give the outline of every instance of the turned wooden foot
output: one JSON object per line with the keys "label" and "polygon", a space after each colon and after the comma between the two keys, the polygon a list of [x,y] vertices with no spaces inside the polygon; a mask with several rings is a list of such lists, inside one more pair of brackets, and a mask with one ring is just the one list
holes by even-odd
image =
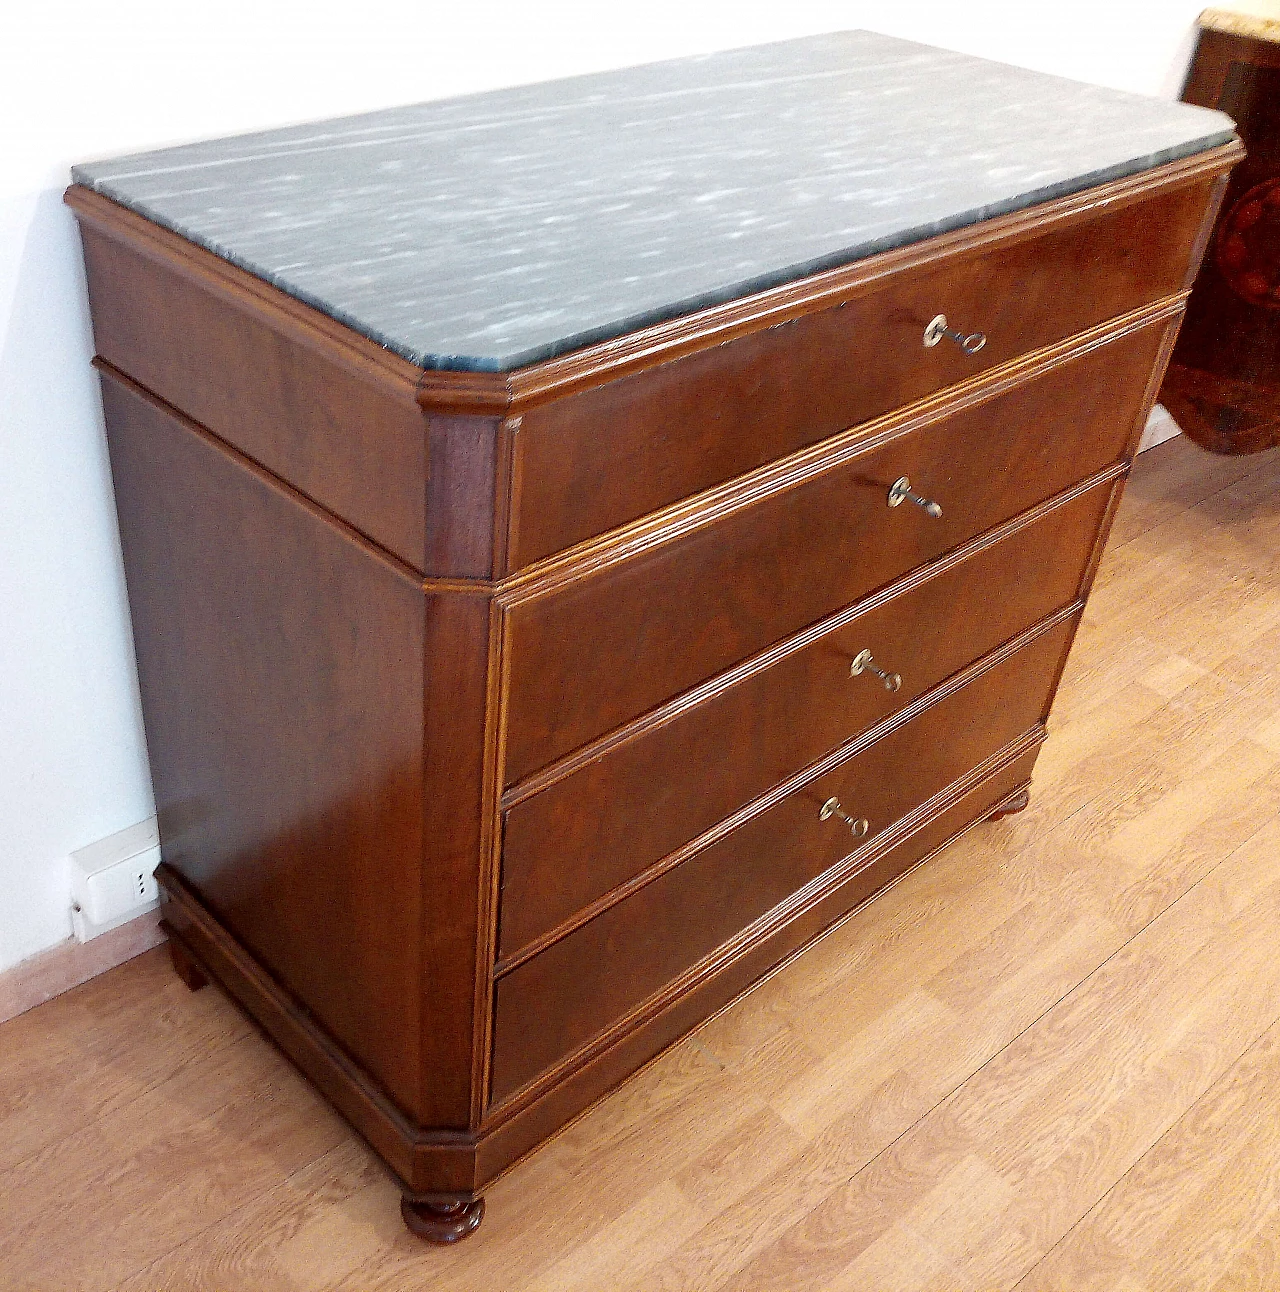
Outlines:
{"label": "turned wooden foot", "polygon": [[208,985],[209,978],[183,945],[171,933],[168,943],[170,957],[176,973],[191,991],[195,991]]}
{"label": "turned wooden foot", "polygon": [[998,821],[1005,817],[1022,811],[1028,806],[1030,797],[1029,788],[1024,788],[996,809],[988,816],[987,821]]}
{"label": "turned wooden foot", "polygon": [[404,1221],[411,1232],[430,1243],[439,1244],[450,1244],[465,1238],[478,1228],[484,1215],[484,1201],[483,1197],[455,1196],[442,1196],[437,1199],[413,1198],[407,1195],[402,1197],[401,1210]]}

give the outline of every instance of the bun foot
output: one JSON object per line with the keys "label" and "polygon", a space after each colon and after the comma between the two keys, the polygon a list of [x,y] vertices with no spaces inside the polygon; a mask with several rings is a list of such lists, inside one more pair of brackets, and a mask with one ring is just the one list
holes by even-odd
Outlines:
{"label": "bun foot", "polygon": [[168,944],[170,957],[175,971],[179,977],[192,992],[208,985],[209,978],[183,945],[170,932]]}
{"label": "bun foot", "polygon": [[401,1204],[402,1216],[407,1227],[417,1236],[432,1244],[449,1244],[457,1242],[474,1232],[479,1226],[483,1218],[485,1206],[483,1197],[472,1197],[468,1195],[442,1195],[434,1199],[414,1198],[404,1195]]}
{"label": "bun foot", "polygon": [[1023,811],[1029,804],[1030,797],[1029,788],[1024,788],[1015,795],[1006,801],[989,814],[987,821],[998,821],[1007,816]]}

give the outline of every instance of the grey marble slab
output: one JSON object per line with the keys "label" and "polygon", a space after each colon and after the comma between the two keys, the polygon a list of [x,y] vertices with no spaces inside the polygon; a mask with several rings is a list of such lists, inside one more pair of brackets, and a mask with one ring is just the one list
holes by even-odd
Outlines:
{"label": "grey marble slab", "polygon": [[864,31],[819,36],[200,143],[76,166],[74,178],[281,288],[422,367],[505,371],[716,303],[1204,150],[1233,138],[1232,121],[1216,111],[1099,88]]}

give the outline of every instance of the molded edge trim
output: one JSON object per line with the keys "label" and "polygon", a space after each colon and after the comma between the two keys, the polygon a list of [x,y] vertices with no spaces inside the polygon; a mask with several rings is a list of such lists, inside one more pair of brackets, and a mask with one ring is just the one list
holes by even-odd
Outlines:
{"label": "molded edge trim", "polygon": [[[981,405],[1070,361],[1146,327],[1178,317],[1186,305],[1187,292],[1159,300],[1055,344],[1017,358],[901,409],[856,425],[780,459],[570,547],[497,580],[426,575],[286,480],[99,356],[91,364],[234,459],[246,469],[344,533],[373,556],[419,584],[425,592],[488,597],[498,594],[503,611],[548,594],[583,574],[616,564],[746,507],[764,497],[793,488],[830,467],[966,409]],[[512,462],[512,443],[519,430],[518,417],[503,421],[498,428],[500,460],[493,507],[510,509],[510,496],[519,483]],[[495,534],[503,535],[505,526],[496,524]]]}
{"label": "molded edge trim", "polygon": [[494,589],[504,611],[555,593],[583,577],[645,555],[653,549],[710,526],[761,501],[786,492],[885,445],[994,400],[1129,336],[1182,319],[1188,293],[1180,292],[1114,318],[1052,346],[1032,352],[905,407],[855,425],[821,441],[526,566],[502,580]]}
{"label": "molded edge trim", "polygon": [[77,218],[106,237],[130,247],[139,254],[190,280],[205,290],[254,315],[291,340],[320,351],[366,379],[377,380],[391,392],[407,401],[415,400],[423,370],[312,307],[306,305],[259,278],[85,186],[73,184],[64,191],[63,200]]}
{"label": "molded edge trim", "polygon": [[302,340],[318,345],[367,373],[377,369],[386,381],[413,392],[420,406],[429,412],[508,415],[556,398],[815,311],[868,290],[891,273],[920,266],[997,240],[1016,241],[1043,231],[1048,224],[1089,219],[1103,205],[1125,206],[1160,188],[1188,185],[1236,164],[1244,154],[1243,144],[1233,141],[1133,175],[924,240],[638,330],[621,337],[506,373],[421,369],[252,274],[85,186],[72,184],[63,196],[78,218],[185,273]]}

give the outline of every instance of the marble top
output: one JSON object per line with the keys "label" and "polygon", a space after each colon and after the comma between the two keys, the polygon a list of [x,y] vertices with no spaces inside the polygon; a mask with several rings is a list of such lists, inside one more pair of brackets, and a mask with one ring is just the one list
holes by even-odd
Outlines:
{"label": "marble top", "polygon": [[76,166],[74,178],[305,301],[422,367],[504,372],[657,322],[1195,153],[1233,138],[1232,121],[1216,111],[1100,88],[863,31],[818,36],[199,143]]}

